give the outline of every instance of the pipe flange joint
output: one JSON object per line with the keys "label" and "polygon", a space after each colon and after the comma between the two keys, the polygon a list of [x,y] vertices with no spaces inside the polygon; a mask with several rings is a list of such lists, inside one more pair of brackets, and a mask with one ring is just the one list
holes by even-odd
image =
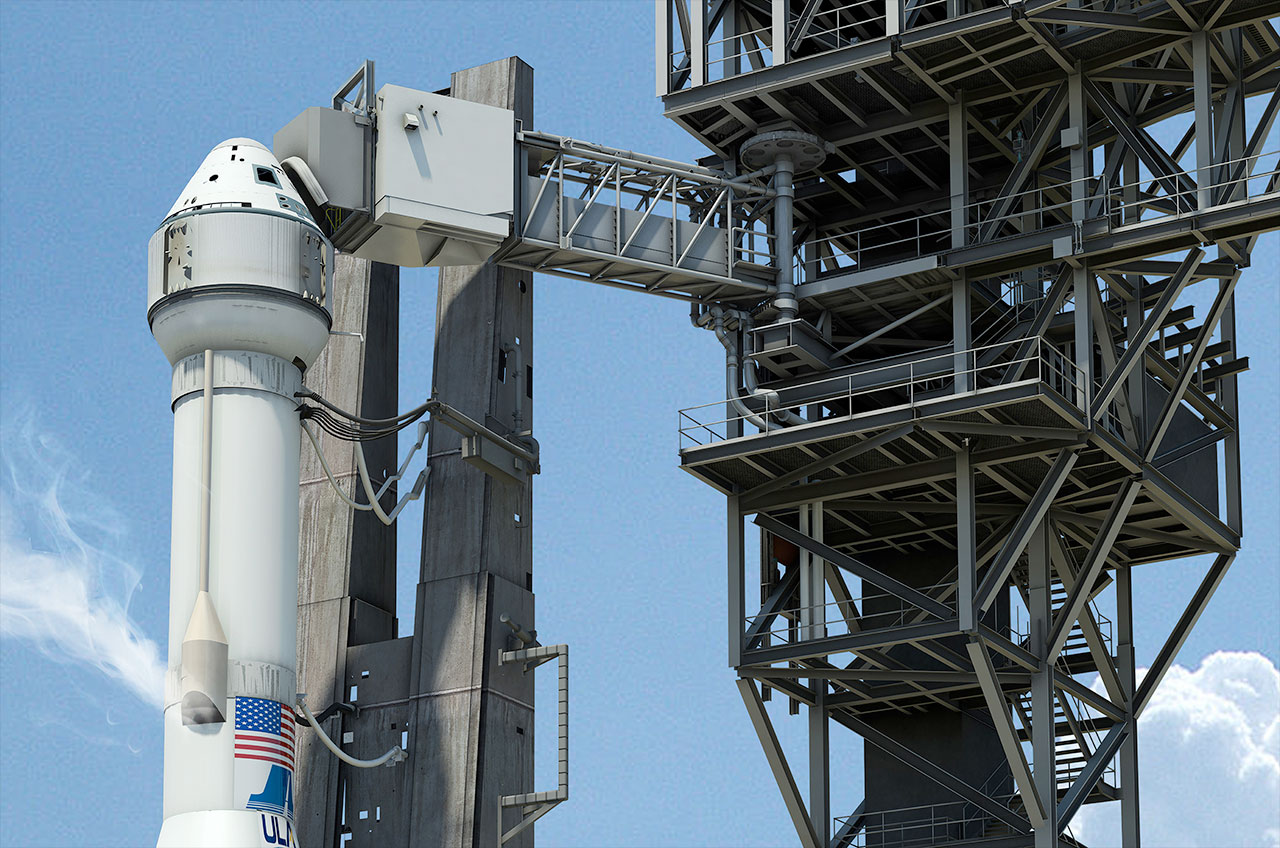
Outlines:
{"label": "pipe flange joint", "polygon": [[781,157],[788,157],[793,165],[794,172],[799,173],[815,169],[822,164],[826,157],[833,149],[829,143],[815,135],[791,129],[780,129],[758,133],[743,143],[739,151],[739,156],[744,166],[756,170],[773,164]]}

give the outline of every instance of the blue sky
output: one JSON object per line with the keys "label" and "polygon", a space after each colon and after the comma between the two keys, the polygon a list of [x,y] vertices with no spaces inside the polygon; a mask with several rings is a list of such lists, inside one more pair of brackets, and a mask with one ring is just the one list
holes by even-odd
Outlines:
{"label": "blue sky", "polygon": [[[3,589],[20,586],[49,601],[25,612],[8,605],[0,639],[0,845],[130,846],[152,844],[160,823],[161,724],[158,710],[141,696],[162,653],[166,623],[171,422],[168,367],[145,325],[145,243],[194,168],[215,143],[233,135],[269,140],[303,107],[323,104],[361,60],[375,58],[378,80],[426,89],[448,86],[449,71],[516,53],[536,68],[536,129],[690,161],[703,151],[662,114],[653,92],[652,10],[650,3],[256,4],[0,3],[0,425],[3,427]],[[534,361],[538,367],[537,434],[543,449],[543,473],[535,485],[535,586],[543,641],[567,641],[573,646],[573,800],[538,823],[540,845],[627,846],[787,845],[795,841],[788,820],[724,661],[723,498],[676,468],[676,409],[719,398],[723,353],[711,334],[689,328],[686,308],[677,303],[556,278],[538,278]],[[1241,718],[1221,731],[1262,762],[1264,791],[1280,746],[1274,699],[1245,709],[1240,691],[1267,694],[1280,650],[1276,422],[1279,418],[1280,247],[1274,234],[1261,244],[1238,292],[1242,347],[1254,369],[1242,378],[1247,546],[1180,656],[1186,674],[1178,680],[1201,698],[1180,699],[1163,713],[1169,740],[1181,739],[1199,715],[1177,711],[1183,700]],[[436,275],[423,269],[402,273],[402,407],[418,404],[428,393]],[[1144,567],[1136,580],[1142,610],[1137,635],[1140,664],[1151,659],[1203,572],[1203,562]],[[401,537],[400,632],[409,632],[421,508],[407,508]],[[858,803],[856,745],[836,743],[852,780],[834,794],[839,816]],[[554,747],[544,744],[538,765],[539,785],[554,783]],[[797,742],[804,722],[774,712],[784,743]],[[537,728],[542,743],[552,743],[554,715],[544,708]],[[1199,815],[1217,821],[1210,797]]]}

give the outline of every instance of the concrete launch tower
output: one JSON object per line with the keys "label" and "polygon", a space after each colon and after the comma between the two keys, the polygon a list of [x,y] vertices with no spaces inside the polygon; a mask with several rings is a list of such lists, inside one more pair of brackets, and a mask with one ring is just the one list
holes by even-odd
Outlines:
{"label": "concrete launch tower", "polygon": [[[531,68],[514,58],[454,74],[447,93],[375,85],[369,62],[321,109],[308,109],[274,138],[282,212],[323,237],[323,285],[296,283],[338,332],[320,355],[299,356],[302,440],[296,678],[254,695],[287,706],[299,689],[319,714],[298,728],[293,827],[302,846],[533,845],[531,823],[567,797],[567,649],[536,641],[530,544],[533,412],[532,271],[689,301],[693,325],[715,334],[726,350],[725,396],[681,413],[680,466],[727,496],[727,658],[800,846],[1076,846],[1068,825],[1083,803],[1119,803],[1125,848],[1141,845],[1137,720],[1242,545],[1237,376],[1249,366],[1237,348],[1234,294],[1259,234],[1280,228],[1280,154],[1264,145],[1280,111],[1280,1],[1231,0],[656,0],[656,82],[667,114],[709,149],[697,166],[535,131]],[[442,268],[432,399],[412,413],[395,414],[399,264]],[[1204,556],[1205,578],[1140,683],[1134,665],[1134,569]],[[396,632],[393,511],[377,498],[424,498],[426,503],[415,634]],[[534,792],[532,666],[553,659],[560,666],[560,780],[554,791]],[[832,782],[853,778],[830,760],[831,734],[851,732],[865,740],[865,801],[854,810],[831,809]],[[389,435],[427,413],[426,468],[410,491]],[[770,700],[806,722],[808,787],[797,785]],[[222,693],[187,673],[200,664],[170,652],[174,681],[194,679],[192,708],[248,693],[244,679]],[[185,467],[193,464],[195,377],[178,405]],[[187,636],[198,571],[186,569],[171,638]],[[1170,147],[1150,127],[1185,113],[1187,131]],[[222,620],[235,620],[237,598],[215,598]],[[165,723],[177,740],[194,731],[174,713]],[[231,664],[253,665],[230,630]]]}

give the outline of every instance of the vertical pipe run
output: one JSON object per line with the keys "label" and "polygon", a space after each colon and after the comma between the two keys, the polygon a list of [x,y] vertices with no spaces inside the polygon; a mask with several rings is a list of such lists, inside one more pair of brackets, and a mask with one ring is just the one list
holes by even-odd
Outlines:
{"label": "vertical pipe run", "polygon": [[209,563],[211,512],[212,441],[213,363],[213,350],[205,349],[203,357],[203,401],[200,510],[200,526],[198,546],[199,590],[208,593],[210,584]]}
{"label": "vertical pipe run", "polygon": [[795,296],[794,274],[792,261],[793,251],[794,208],[794,164],[790,156],[780,153],[775,160],[775,192],[774,222],[776,235],[775,255],[778,268],[777,291],[774,302],[780,313],[780,321],[789,321],[796,317],[798,306]]}

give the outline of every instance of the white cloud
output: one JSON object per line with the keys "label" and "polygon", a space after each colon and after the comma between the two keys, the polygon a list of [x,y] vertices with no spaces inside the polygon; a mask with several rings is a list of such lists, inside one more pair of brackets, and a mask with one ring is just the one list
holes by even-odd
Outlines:
{"label": "white cloud", "polygon": [[[1194,672],[1178,665],[1169,670],[1139,722],[1139,754],[1142,842],[1149,848],[1233,848],[1239,846],[1274,848],[1280,845],[1280,672],[1269,659],[1255,652],[1216,652],[1205,658]],[[1119,803],[1109,803],[1085,807],[1072,825],[1073,832],[1092,848],[1119,845]]]}
{"label": "white cloud", "polygon": [[159,647],[129,616],[127,604],[138,584],[139,572],[123,553],[122,522],[98,493],[89,492],[70,474],[78,463],[52,439],[35,435],[29,415],[4,432],[2,455],[5,474],[0,491],[0,638],[22,640],[52,660],[90,666],[120,684],[145,703],[160,707],[163,695],[164,664]]}

